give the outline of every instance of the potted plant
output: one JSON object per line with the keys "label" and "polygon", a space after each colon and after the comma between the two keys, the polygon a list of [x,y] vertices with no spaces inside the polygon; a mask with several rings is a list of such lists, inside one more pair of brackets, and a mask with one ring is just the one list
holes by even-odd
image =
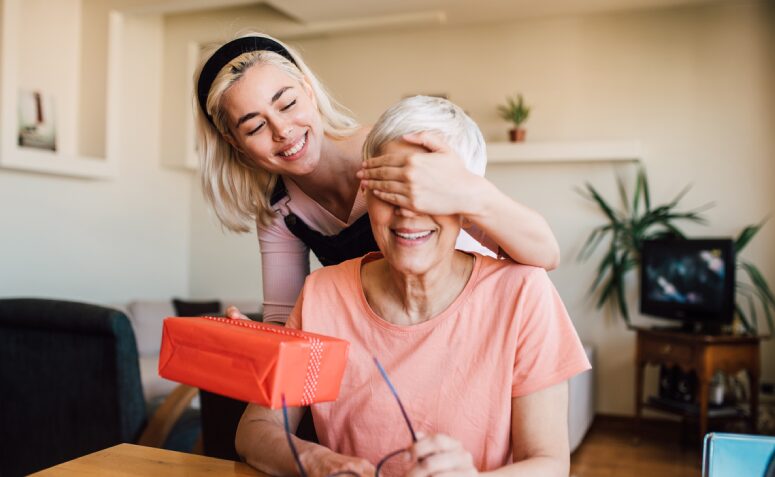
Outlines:
{"label": "potted plant", "polygon": [[[601,308],[605,303],[609,303],[621,314],[627,325],[631,326],[625,289],[625,277],[640,264],[640,251],[644,240],[669,236],[684,239],[684,233],[676,226],[677,221],[686,220],[699,223],[706,223],[700,213],[712,204],[690,211],[677,211],[678,203],[688,190],[688,186],[668,204],[652,207],[647,176],[642,168],[638,171],[633,198],[628,198],[623,182],[618,179],[618,188],[623,208],[618,211],[608,203],[593,186],[587,183],[580,193],[595,203],[605,215],[608,222],[593,229],[579,253],[579,260],[587,260],[608,236],[608,250],[597,267],[597,275],[590,289],[590,293],[599,292],[597,307]],[[735,313],[746,333],[752,335],[759,334],[755,302],[763,311],[769,330],[767,337],[772,336],[775,325],[775,297],[764,277],[757,267],[741,258],[740,253],[762,227],[762,223],[746,226],[735,241],[736,265],[749,279],[744,281],[742,275],[737,279]]]}
{"label": "potted plant", "polygon": [[525,104],[521,93],[514,97],[507,97],[506,104],[498,106],[499,115],[505,120],[512,122],[514,126],[509,132],[511,142],[520,142],[524,141],[526,132],[524,128],[521,127],[522,123],[526,121],[530,112],[530,108]]}

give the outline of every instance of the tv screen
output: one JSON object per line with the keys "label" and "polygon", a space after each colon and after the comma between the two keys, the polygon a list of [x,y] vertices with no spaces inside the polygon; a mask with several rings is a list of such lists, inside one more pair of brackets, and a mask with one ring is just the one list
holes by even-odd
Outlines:
{"label": "tv screen", "polygon": [[641,313],[649,315],[692,323],[721,325],[732,322],[734,310],[734,274],[735,268],[734,247],[732,239],[661,239],[644,241],[641,253]]}

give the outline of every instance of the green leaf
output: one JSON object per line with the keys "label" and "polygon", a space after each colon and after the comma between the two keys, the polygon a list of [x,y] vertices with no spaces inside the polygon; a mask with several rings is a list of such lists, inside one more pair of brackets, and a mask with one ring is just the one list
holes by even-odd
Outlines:
{"label": "green leaf", "polygon": [[617,224],[620,222],[618,218],[613,210],[608,204],[600,195],[596,190],[591,184],[587,183],[587,189],[590,194],[592,198],[599,206],[612,223]]}
{"label": "green leaf", "polygon": [[617,186],[624,209],[625,213],[626,212],[630,211],[629,202],[627,195],[625,185],[620,175],[616,177]]}
{"label": "green leaf", "polygon": [[766,222],[766,220],[757,224],[753,224],[746,227],[744,229],[737,238],[734,245],[735,251],[736,253],[740,253],[750,241],[758,232]]}
{"label": "green leaf", "polygon": [[684,187],[672,201],[668,203],[667,207],[672,208],[676,206],[680,201],[691,189],[693,185],[692,184],[688,184],[688,185]]}
{"label": "green leaf", "polygon": [[603,307],[614,287],[615,280],[612,274],[609,278],[607,283],[604,287],[602,291],[596,304],[596,308],[599,309]]}
{"label": "green leaf", "polygon": [[775,298],[766,280],[757,267],[750,263],[740,260],[739,264],[748,274],[755,287],[760,290],[767,299],[770,305],[775,307]]}
{"label": "green leaf", "polygon": [[599,244],[601,240],[605,237],[606,226],[599,226],[592,231],[582,247],[579,253],[577,258],[579,261],[583,261],[589,258]]}
{"label": "green leaf", "polygon": [[606,255],[600,263],[597,270],[597,276],[592,285],[590,292],[594,291],[599,285],[602,281],[613,264],[615,255],[615,250],[611,249]]}
{"label": "green leaf", "polygon": [[762,289],[747,284],[742,282],[738,282],[737,286],[755,294],[762,306],[769,329],[769,335],[772,336],[775,331],[775,320],[773,317],[773,307],[768,303],[768,299],[765,293]]}
{"label": "green leaf", "polygon": [[749,321],[747,316],[739,305],[735,303],[735,309],[745,329],[748,334],[756,334],[751,325]]}
{"label": "green leaf", "polygon": [[631,206],[632,214],[633,218],[637,218],[639,209],[639,205],[640,201],[639,199],[643,189],[643,185],[644,177],[641,169],[638,173],[636,179],[635,190],[633,195],[632,208]]}
{"label": "green leaf", "polygon": [[626,298],[624,287],[624,275],[625,271],[623,265],[627,260],[627,253],[624,253],[620,259],[621,261],[620,265],[614,267],[614,275],[616,279],[616,297],[619,305],[619,309],[628,327],[631,326],[630,318]]}
{"label": "green leaf", "polygon": [[758,319],[754,301],[752,295],[739,289],[738,293],[745,298],[748,304],[748,308],[750,312],[750,325],[754,332],[758,332]]}
{"label": "green leaf", "polygon": [[640,166],[639,171],[639,177],[641,177],[643,182],[643,197],[645,205],[645,211],[651,211],[651,205],[649,187],[647,176],[644,168]]}

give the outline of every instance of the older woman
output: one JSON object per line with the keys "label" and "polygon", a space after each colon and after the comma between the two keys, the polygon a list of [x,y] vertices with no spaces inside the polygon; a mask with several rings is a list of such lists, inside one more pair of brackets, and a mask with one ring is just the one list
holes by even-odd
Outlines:
{"label": "older woman", "polygon": [[[366,199],[371,227],[380,251],[310,274],[286,326],[347,339],[352,345],[338,401],[311,406],[320,445],[296,439],[301,461],[309,474],[322,476],[342,469],[369,475],[379,459],[399,447],[410,450],[402,465],[393,458],[384,469],[386,474],[433,475],[451,472],[470,475],[486,471],[511,475],[568,476],[569,456],[567,430],[567,379],[590,367],[565,308],[543,269],[456,250],[454,245],[462,223],[459,215],[426,215],[384,201],[370,192]],[[404,134],[429,130],[455,148],[478,145],[472,160],[484,157],[483,142],[477,126],[455,105],[439,98],[415,97],[400,102],[385,113],[371,131],[364,146],[365,157],[421,151],[421,146],[403,141]],[[265,472],[281,476],[297,472],[284,436],[281,413],[250,404],[242,418],[236,438],[237,449],[247,462]],[[412,445],[398,408],[371,360],[373,354],[381,360],[406,405],[411,421],[424,435]],[[290,412],[291,425],[297,424],[301,409]]]}

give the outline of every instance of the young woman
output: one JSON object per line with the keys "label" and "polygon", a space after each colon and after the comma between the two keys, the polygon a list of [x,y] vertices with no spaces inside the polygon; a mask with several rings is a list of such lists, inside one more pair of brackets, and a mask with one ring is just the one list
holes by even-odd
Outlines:
{"label": "young woman", "polygon": [[[309,272],[309,249],[313,251],[323,265],[335,264],[377,249],[368,221],[364,189],[385,202],[428,214],[457,214],[465,220],[457,245],[464,250],[476,250],[480,243],[499,255],[507,256],[520,263],[551,269],[559,263],[559,248],[549,226],[539,214],[509,198],[481,176],[485,170],[470,171],[444,142],[427,133],[409,135],[403,139],[419,148],[381,155],[362,162],[361,149],[369,128],[359,126],[351,116],[328,95],[297,53],[267,35],[253,34],[226,43],[210,55],[195,78],[199,111],[197,120],[204,193],[224,227],[235,232],[247,232],[256,223],[263,263],[264,321],[285,323]],[[230,308],[229,316],[239,316],[238,310]]]}
{"label": "young woman", "polygon": [[[286,438],[295,444],[301,466],[309,477],[322,477],[344,471],[367,477],[389,456],[379,475],[420,477],[458,475],[473,476],[483,471],[502,476],[567,477],[569,465],[566,380],[590,366],[562,302],[544,270],[454,249],[462,219],[457,215],[425,214],[388,203],[367,191],[367,206],[373,233],[380,251],[311,273],[286,326],[345,339],[351,344],[338,400],[311,405],[320,445],[285,435],[282,411],[249,404],[239,425],[235,446],[247,463],[271,475],[295,475],[298,469]],[[366,140],[365,155],[415,151],[419,147],[401,139],[406,132],[434,129],[463,156],[464,144],[476,144],[479,130],[461,109],[440,98],[414,97],[402,101],[384,113]],[[385,382],[371,360],[375,355],[382,363],[400,395],[413,430],[411,435]],[[289,408],[289,426],[293,430],[304,409]],[[469,158],[484,158],[483,146]],[[403,458],[392,451],[406,449]],[[424,434],[413,443],[415,431]]]}

